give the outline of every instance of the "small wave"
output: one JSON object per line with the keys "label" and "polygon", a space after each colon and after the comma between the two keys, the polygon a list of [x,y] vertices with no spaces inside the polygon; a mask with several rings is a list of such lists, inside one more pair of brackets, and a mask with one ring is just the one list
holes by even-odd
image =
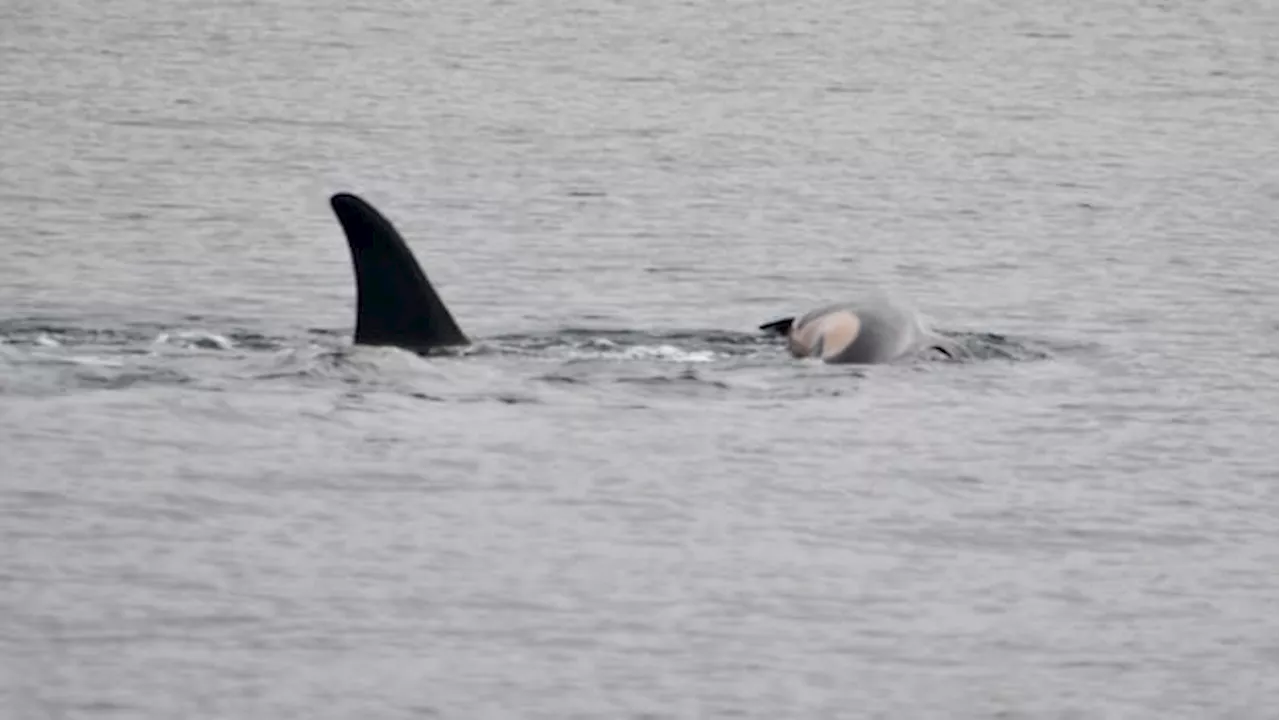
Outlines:
{"label": "small wave", "polygon": [[1029,340],[1017,339],[1001,334],[985,332],[964,332],[942,331],[938,333],[948,338],[958,345],[966,356],[962,359],[971,361],[996,360],[1022,361],[1043,360],[1052,357],[1048,348]]}
{"label": "small wave", "polygon": [[103,372],[102,369],[86,370],[76,373],[75,380],[80,387],[114,390],[128,388],[138,385],[186,385],[195,381],[191,376],[171,368],[130,368],[114,372]]}
{"label": "small wave", "polygon": [[687,368],[678,373],[672,374],[657,374],[638,376],[626,376],[614,378],[616,383],[638,385],[663,388],[673,387],[680,388],[689,388],[694,387],[719,390],[726,390],[730,388],[729,384],[723,381],[705,377],[691,368]]}
{"label": "small wave", "polygon": [[430,379],[439,375],[423,357],[413,352],[393,347],[332,347],[314,344],[303,347],[283,350],[273,356],[267,368],[257,370],[251,374],[252,379],[265,380],[294,379],[299,380],[335,380],[354,385],[394,384],[403,380]]}
{"label": "small wave", "polygon": [[361,369],[358,364],[349,360],[349,353],[341,349],[312,346],[282,350],[270,361],[270,367],[253,374],[253,378],[265,380],[305,378],[322,378],[348,375]]}
{"label": "small wave", "polygon": [[269,337],[255,332],[237,329],[219,331],[205,328],[175,325],[138,323],[117,327],[98,327],[53,321],[42,318],[0,319],[0,343],[16,346],[57,347],[73,347],[88,346],[120,349],[126,352],[145,353],[159,345],[189,349],[204,349],[225,350],[236,348],[256,350],[281,348],[287,344],[287,339]]}
{"label": "small wave", "polygon": [[184,348],[231,350],[234,346],[233,340],[224,335],[206,331],[196,330],[186,330],[173,332],[162,332],[153,340],[153,345],[168,345]]}
{"label": "small wave", "polygon": [[0,319],[0,340],[15,346],[62,347],[87,345],[104,346],[118,346],[142,342],[149,335],[127,328],[108,328],[86,327],[73,324],[65,324],[42,318]]}
{"label": "small wave", "polygon": [[756,355],[773,348],[777,344],[773,339],[754,333],[738,333],[722,331],[687,330],[654,332],[608,329],[568,328],[545,334],[503,335],[479,342],[471,354],[521,355],[573,361],[598,360],[685,363],[708,363],[723,359]]}
{"label": "small wave", "polygon": [[594,359],[631,361],[636,360],[652,360],[664,362],[689,363],[707,363],[716,361],[716,352],[709,350],[688,350],[667,344],[661,345],[644,345],[596,351],[582,350],[572,350],[569,354],[569,360],[583,360]]}
{"label": "small wave", "polygon": [[29,357],[34,360],[55,365],[66,365],[108,368],[120,368],[125,366],[124,361],[119,359],[99,356],[85,355],[53,355],[42,353],[33,353]]}
{"label": "small wave", "polygon": [[35,363],[28,362],[7,369],[0,381],[0,394],[11,394],[35,397],[62,393],[69,389],[116,390],[142,385],[190,385],[196,383],[196,377],[175,368],[137,365],[99,357],[60,357],[51,359],[41,359]]}

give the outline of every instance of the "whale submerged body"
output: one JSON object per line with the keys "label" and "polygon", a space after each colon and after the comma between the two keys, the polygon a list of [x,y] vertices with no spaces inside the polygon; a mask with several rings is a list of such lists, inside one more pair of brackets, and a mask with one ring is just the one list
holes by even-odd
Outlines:
{"label": "whale submerged body", "polygon": [[959,353],[954,343],[928,329],[914,308],[881,295],[875,295],[853,301],[828,305],[811,311],[801,316],[784,318],[760,325],[760,329],[785,336],[790,354],[798,358],[818,358],[828,364],[871,364],[886,363],[917,355],[926,351],[936,351],[949,358],[956,358]]}

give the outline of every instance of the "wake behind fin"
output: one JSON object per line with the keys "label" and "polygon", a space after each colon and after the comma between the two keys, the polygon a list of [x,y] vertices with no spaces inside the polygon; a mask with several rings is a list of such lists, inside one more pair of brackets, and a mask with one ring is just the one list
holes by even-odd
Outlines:
{"label": "wake behind fin", "polygon": [[357,289],[357,307],[354,343],[365,345],[389,345],[411,350],[425,350],[436,347],[468,345],[469,341],[434,290],[405,242],[393,225],[372,206],[354,194],[338,193],[331,197],[330,204],[344,231],[351,254]]}
{"label": "wake behind fin", "polygon": [[759,330],[770,332],[784,336],[788,335],[794,322],[794,317],[786,317],[763,324],[759,326]]}

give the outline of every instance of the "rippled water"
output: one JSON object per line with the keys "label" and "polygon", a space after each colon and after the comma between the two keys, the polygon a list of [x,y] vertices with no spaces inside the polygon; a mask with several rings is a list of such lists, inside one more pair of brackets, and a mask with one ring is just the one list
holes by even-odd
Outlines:
{"label": "rippled water", "polygon": [[[15,1],[0,5],[0,543],[0,704],[8,718],[695,717],[1277,717],[1277,44],[1275,7],[1261,2],[895,3],[559,4],[75,3]],[[433,357],[349,345],[354,294],[346,248],[326,202],[334,191],[360,192],[396,222],[476,347]],[[755,326],[874,286],[904,295],[971,353],[967,360],[842,369],[793,360]]]}

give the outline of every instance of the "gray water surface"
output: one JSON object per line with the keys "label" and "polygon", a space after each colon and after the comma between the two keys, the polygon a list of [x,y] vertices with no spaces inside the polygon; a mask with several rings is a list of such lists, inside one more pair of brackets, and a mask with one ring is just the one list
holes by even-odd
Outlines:
{"label": "gray water surface", "polygon": [[[13,2],[0,5],[0,699],[4,718],[1268,718],[1277,717],[1277,18],[1274,4],[1260,2],[901,2],[569,3]],[[398,225],[476,348],[435,358],[350,345],[354,292],[347,251],[326,199],[337,190],[363,194]],[[974,357],[843,369],[794,360],[755,326],[874,286],[905,296]]]}

